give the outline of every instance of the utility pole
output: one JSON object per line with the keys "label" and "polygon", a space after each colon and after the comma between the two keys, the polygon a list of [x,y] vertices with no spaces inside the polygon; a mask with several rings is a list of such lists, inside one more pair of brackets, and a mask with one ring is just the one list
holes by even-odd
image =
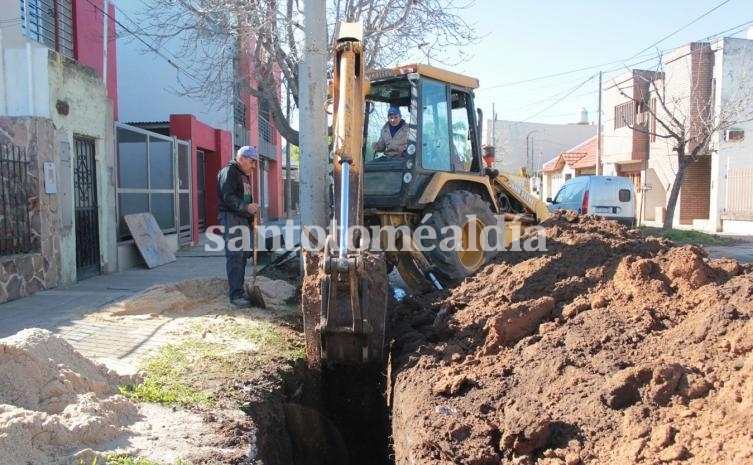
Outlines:
{"label": "utility pole", "polygon": [[326,0],[306,0],[304,6],[304,20],[305,42],[303,59],[299,65],[299,92],[300,164],[299,168],[301,225],[326,227],[328,222],[328,199],[327,195],[328,163],[327,120],[324,110],[326,98],[326,65],[329,49],[327,45]]}
{"label": "utility pole", "polygon": [[[534,144],[532,136],[534,133],[538,132],[538,129],[533,129],[527,133],[525,138],[526,142],[526,155],[525,168],[527,172],[531,167],[530,167],[534,154]],[[528,143],[530,139],[530,144]]]}
{"label": "utility pole", "polygon": [[492,147],[496,147],[496,141],[495,128],[496,116],[495,105],[496,104],[492,103],[492,114],[491,135],[491,145]]}
{"label": "utility pole", "polygon": [[599,73],[598,92],[597,129],[597,142],[596,161],[595,172],[596,176],[601,175],[601,167],[602,145],[602,72]]}

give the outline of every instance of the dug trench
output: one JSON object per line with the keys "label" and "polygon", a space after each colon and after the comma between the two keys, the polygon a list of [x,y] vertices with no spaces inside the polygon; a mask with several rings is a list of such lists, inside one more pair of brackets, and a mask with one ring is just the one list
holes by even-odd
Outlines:
{"label": "dug trench", "polygon": [[[710,259],[703,247],[680,245],[599,218],[557,214],[542,224],[547,248],[537,252],[507,251],[453,289],[392,302],[389,310],[391,334],[389,379],[390,429],[373,429],[353,422],[346,426],[382,445],[389,434],[389,456],[380,455],[377,463],[414,464],[519,464],[750,463],[753,459],[753,280],[753,266],[726,259]],[[338,392],[350,392],[364,385],[358,377],[344,376]],[[384,406],[385,394],[376,388],[373,401]],[[356,411],[355,421],[371,419],[367,413]],[[334,389],[334,406],[343,405]]]}
{"label": "dug trench", "polygon": [[[388,384],[384,366],[375,364],[343,366],[328,365],[311,367],[303,360],[298,360],[275,373],[266,373],[267,381],[248,380],[246,384],[264,388],[250,390],[243,409],[256,426],[256,437],[259,463],[301,465],[346,465],[350,464],[381,465],[392,464],[390,424],[386,393]],[[261,274],[271,279],[289,282],[301,281],[299,260],[293,259],[265,268]],[[313,299],[318,293],[318,284],[313,277],[309,286],[303,285],[302,293]],[[303,333],[301,318],[291,318],[290,324]],[[300,292],[297,300],[291,300],[291,304],[300,305]]]}
{"label": "dug trench", "polygon": [[[255,463],[274,465],[278,464],[303,465],[345,465],[349,464],[384,465],[392,463],[389,459],[389,449],[388,414],[381,391],[384,377],[373,369],[349,369],[345,371],[321,370],[310,370],[301,362],[280,373],[275,374],[263,390],[253,390],[241,407],[254,426],[253,431],[246,431],[244,435],[251,433],[255,440],[253,446]],[[261,386],[258,379],[252,381],[255,386]],[[241,460],[237,463],[249,463]]]}

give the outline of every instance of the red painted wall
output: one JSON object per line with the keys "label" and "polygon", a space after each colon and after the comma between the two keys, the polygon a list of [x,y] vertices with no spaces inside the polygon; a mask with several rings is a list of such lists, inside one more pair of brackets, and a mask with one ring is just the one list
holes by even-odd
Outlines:
{"label": "red painted wall", "polygon": [[[273,133],[271,137],[275,142],[277,149],[277,161],[273,163],[270,169],[270,216],[281,218],[285,216],[284,207],[284,196],[283,198],[284,185],[282,177],[282,170],[285,163],[284,155],[281,150],[281,143],[282,139],[277,129],[273,118],[271,118],[272,129]],[[281,72],[276,68],[275,73],[276,81],[281,82]],[[277,94],[278,101],[282,102],[281,95],[281,87],[277,86]]]}
{"label": "red painted wall", "polygon": [[[205,228],[217,224],[218,209],[217,184],[216,177],[218,172],[233,156],[232,134],[228,131],[213,128],[197,120],[194,115],[170,115],[170,135],[191,142],[192,202],[194,206],[198,205],[198,163],[197,150],[203,150],[205,154]],[[194,208],[192,222],[193,240],[194,244],[198,244],[200,231],[198,229],[198,208]]]}
{"label": "red painted wall", "polygon": [[[103,45],[104,27],[104,0],[73,0],[74,29],[74,53],[77,61],[94,69],[99,76],[103,77],[104,49]],[[108,37],[107,68],[107,94],[113,103],[114,119],[118,121],[117,74],[116,62],[115,17],[115,8],[111,2],[108,6]]]}
{"label": "red painted wall", "polygon": [[[270,120],[272,142],[276,141],[275,146],[276,151],[275,156],[276,160],[269,160],[268,189],[269,210],[268,214],[270,218],[283,218],[284,212],[282,171],[283,161],[281,149],[281,137],[275,126],[274,121]],[[241,98],[244,102],[248,110],[247,120],[250,145],[259,146],[260,137],[258,123],[258,99],[242,91]],[[257,86],[256,72],[246,56],[241,53],[238,67],[245,72],[250,86]],[[275,78],[277,82],[281,82],[281,73],[279,69],[275,69]],[[255,198],[259,198],[258,186],[256,187]],[[278,85],[277,90],[279,100],[281,91]],[[250,47],[254,46],[253,39],[250,39]]]}

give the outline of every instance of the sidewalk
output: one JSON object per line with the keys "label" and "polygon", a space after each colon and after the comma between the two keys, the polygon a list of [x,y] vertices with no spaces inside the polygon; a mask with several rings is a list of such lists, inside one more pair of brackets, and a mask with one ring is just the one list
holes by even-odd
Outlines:
{"label": "sidewalk", "polygon": [[[141,318],[136,325],[133,320],[113,321],[104,321],[89,317],[105,307],[121,302],[155,285],[180,282],[191,279],[219,277],[225,279],[225,262],[224,251],[205,251],[205,245],[216,249],[216,244],[202,234],[201,244],[176,251],[176,261],[151,269],[144,265],[121,272],[93,277],[68,286],[41,291],[23,298],[0,304],[0,338],[8,337],[26,328],[43,328],[62,337],[86,357],[95,359],[122,372],[131,371],[144,356],[168,342],[161,335],[160,329],[165,323],[164,319]],[[270,259],[269,254],[262,254],[259,258],[259,271]],[[252,276],[250,259],[247,268],[247,277]]]}
{"label": "sidewalk", "polygon": [[[219,277],[225,279],[225,264],[224,251],[205,251],[205,245],[215,248],[216,244],[202,234],[199,245],[181,249],[176,252],[176,261],[151,269],[144,265],[121,272],[93,277],[68,286],[41,291],[23,298],[0,304],[0,338],[8,337],[26,328],[43,328],[62,337],[85,356],[106,364],[123,372],[131,371],[145,355],[169,342],[161,336],[160,329],[165,323],[163,319],[140,318],[136,326],[132,320],[114,321],[104,321],[86,317],[97,313],[100,309],[125,300],[155,285],[180,282],[191,279]],[[259,271],[269,262],[270,257],[263,254],[259,258]],[[249,260],[246,276],[250,278],[252,266]],[[268,223],[284,225],[285,219]]]}
{"label": "sidewalk", "polygon": [[182,249],[176,253],[176,261],[151,269],[145,266],[107,275],[96,276],[69,286],[41,291],[23,298],[0,304],[0,338],[10,336],[25,328],[43,328],[63,337],[85,356],[114,360],[140,356],[165,343],[152,337],[157,329],[147,319],[137,327],[126,327],[84,319],[86,315],[95,313],[101,308],[129,298],[154,285],[183,281],[189,279],[225,276],[225,260],[222,252],[206,252],[203,245]]}

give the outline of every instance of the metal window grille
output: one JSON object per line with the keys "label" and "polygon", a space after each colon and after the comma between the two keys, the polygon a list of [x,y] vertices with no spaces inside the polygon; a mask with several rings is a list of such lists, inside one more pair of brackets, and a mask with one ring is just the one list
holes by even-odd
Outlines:
{"label": "metal window grille", "polygon": [[636,111],[635,102],[631,101],[616,106],[614,110],[615,110],[614,122],[614,129],[619,129],[619,128],[633,125],[635,123],[635,119]]}
{"label": "metal window grille", "polygon": [[238,147],[242,146],[249,145],[249,141],[247,121],[247,106],[240,100],[236,98],[234,105],[234,145]]}
{"label": "metal window grille", "polygon": [[23,148],[8,144],[1,144],[0,149],[0,256],[28,253],[34,251],[34,245],[32,241],[30,214],[30,202],[35,195],[31,178],[29,172],[31,165]]}
{"label": "metal window grille", "polygon": [[243,128],[247,128],[247,109],[245,104],[241,100],[236,100],[234,106],[234,120],[236,124],[242,126]]}
{"label": "metal window grille", "polygon": [[258,101],[259,102],[258,113],[258,122],[259,140],[267,142],[272,143],[272,128],[270,122],[270,116],[269,105],[265,99],[260,98]]}
{"label": "metal window grille", "polygon": [[268,142],[272,143],[271,136],[271,125],[268,120],[260,115],[258,121],[259,139]]}
{"label": "metal window grille", "polygon": [[43,44],[69,58],[74,58],[73,30],[73,13],[71,0],[20,0],[21,8],[22,30],[27,37]]}

